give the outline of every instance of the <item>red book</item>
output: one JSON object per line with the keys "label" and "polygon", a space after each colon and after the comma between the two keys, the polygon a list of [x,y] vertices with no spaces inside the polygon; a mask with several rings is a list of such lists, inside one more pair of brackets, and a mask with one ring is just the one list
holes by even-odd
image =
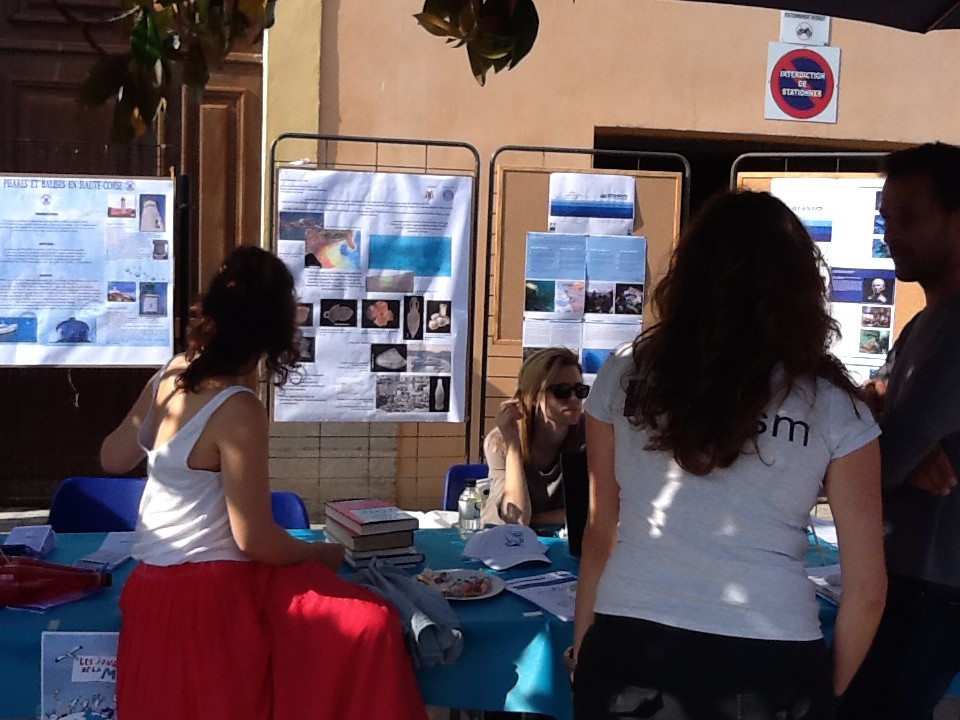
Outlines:
{"label": "red book", "polygon": [[326,516],[359,535],[368,535],[417,529],[419,525],[418,519],[382,500],[368,498],[333,501],[326,503]]}
{"label": "red book", "polygon": [[324,534],[330,539],[343,545],[348,549],[356,551],[366,551],[410,547],[414,541],[414,530],[408,530],[367,535],[363,536],[353,532],[328,516],[324,530]]}

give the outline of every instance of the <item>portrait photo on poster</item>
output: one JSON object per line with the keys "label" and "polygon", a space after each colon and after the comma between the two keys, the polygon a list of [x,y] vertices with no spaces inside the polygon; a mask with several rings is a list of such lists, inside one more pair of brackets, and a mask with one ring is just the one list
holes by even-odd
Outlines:
{"label": "portrait photo on poster", "polygon": [[863,303],[890,305],[894,303],[894,281],[881,277],[868,277],[863,279],[862,283],[863,293]]}

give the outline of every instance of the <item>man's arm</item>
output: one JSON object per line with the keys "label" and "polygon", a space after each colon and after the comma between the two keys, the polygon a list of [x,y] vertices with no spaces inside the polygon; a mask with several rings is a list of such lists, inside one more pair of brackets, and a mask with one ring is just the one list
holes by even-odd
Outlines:
{"label": "man's arm", "polygon": [[[883,433],[880,440],[883,455],[882,482],[884,488],[896,487],[909,480],[914,471],[929,472],[931,467],[943,467],[943,458],[936,452],[942,439],[960,429],[960,363],[942,356],[930,363],[916,366],[908,379],[909,385],[898,393],[895,406],[886,410],[881,421]],[[925,462],[932,464],[921,468]]]}

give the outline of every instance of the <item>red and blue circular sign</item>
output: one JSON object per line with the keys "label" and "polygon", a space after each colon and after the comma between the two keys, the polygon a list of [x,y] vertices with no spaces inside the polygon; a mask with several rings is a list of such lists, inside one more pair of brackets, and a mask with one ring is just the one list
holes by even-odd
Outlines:
{"label": "red and blue circular sign", "polygon": [[815,117],[827,109],[834,95],[835,85],[833,71],[825,58],[813,50],[804,48],[792,50],[784,54],[774,65],[770,79],[770,89],[775,102],[779,109],[789,116],[796,119],[807,119]]}

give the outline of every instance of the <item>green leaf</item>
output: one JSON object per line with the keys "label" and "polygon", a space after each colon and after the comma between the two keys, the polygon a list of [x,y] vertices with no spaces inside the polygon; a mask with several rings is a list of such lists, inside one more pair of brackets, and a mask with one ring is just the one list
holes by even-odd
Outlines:
{"label": "green leaf", "polygon": [[467,49],[468,57],[473,75],[476,80],[481,87],[485,85],[486,73],[491,68],[491,63],[473,50],[472,44],[467,44]]}
{"label": "green leaf", "polygon": [[173,11],[169,6],[155,11],[154,16],[154,22],[156,26],[158,35],[163,43],[172,32],[174,16]]}
{"label": "green leaf", "polygon": [[130,37],[132,51],[134,59],[141,65],[152,66],[161,55],[161,42],[156,23],[154,21],[152,11],[142,11],[134,27]]}
{"label": "green leaf", "polygon": [[77,100],[81,105],[90,107],[100,105],[117,96],[126,79],[132,57],[131,52],[120,55],[102,55],[97,58],[80,87]]}
{"label": "green leaf", "polygon": [[513,38],[483,33],[479,35],[470,43],[475,51],[483,57],[491,60],[512,56],[515,43]]}
{"label": "green leaf", "polygon": [[539,25],[539,17],[533,0],[517,0],[513,13],[510,19],[510,33],[515,39],[515,44],[509,68],[515,67],[532,49],[538,33]]}
{"label": "green leaf", "polygon": [[473,3],[467,2],[463,6],[457,18],[460,33],[462,37],[469,37],[473,35],[476,30],[478,17]]}
{"label": "green leaf", "polygon": [[264,18],[265,4],[264,0],[237,0],[236,10],[244,15],[249,25],[247,26],[258,26],[262,24]]}
{"label": "green leaf", "polygon": [[461,10],[464,5],[469,4],[470,0],[425,0],[422,12],[433,14],[451,21],[459,16]]}
{"label": "green leaf", "polygon": [[135,129],[132,120],[133,111],[134,109],[132,100],[126,100],[127,94],[124,92],[117,100],[114,109],[110,137],[112,142],[120,144],[129,144],[135,137]]}
{"label": "green leaf", "polygon": [[462,36],[458,28],[451,23],[436,15],[428,13],[418,13],[413,16],[423,28],[433,35],[443,37],[461,38]]}

